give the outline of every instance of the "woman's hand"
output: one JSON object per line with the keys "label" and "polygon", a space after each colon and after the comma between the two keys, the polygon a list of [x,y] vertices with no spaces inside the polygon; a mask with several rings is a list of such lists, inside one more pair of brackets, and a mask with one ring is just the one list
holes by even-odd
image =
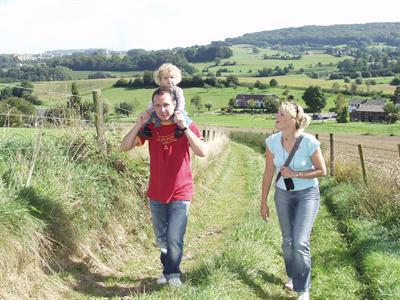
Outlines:
{"label": "woman's hand", "polygon": [[292,178],[297,177],[298,172],[296,171],[294,171],[286,166],[282,166],[280,170],[282,176],[286,178]]}
{"label": "woman's hand", "polygon": [[267,222],[268,222],[270,214],[269,213],[269,208],[265,201],[262,201],[261,203],[260,214],[263,220]]}

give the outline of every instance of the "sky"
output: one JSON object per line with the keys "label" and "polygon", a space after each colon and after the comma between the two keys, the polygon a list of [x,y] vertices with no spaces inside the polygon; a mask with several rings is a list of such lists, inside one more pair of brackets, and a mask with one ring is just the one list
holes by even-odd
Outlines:
{"label": "sky", "polygon": [[277,1],[255,0],[140,0],[0,0],[0,53],[41,53],[49,50],[72,49],[103,48],[111,50],[126,50],[139,48],[147,50],[167,49],[197,45],[206,45],[213,41],[239,36],[248,33],[308,25],[324,25],[381,22],[400,22],[400,0],[361,1],[343,0],[328,1],[324,0],[281,0]]}

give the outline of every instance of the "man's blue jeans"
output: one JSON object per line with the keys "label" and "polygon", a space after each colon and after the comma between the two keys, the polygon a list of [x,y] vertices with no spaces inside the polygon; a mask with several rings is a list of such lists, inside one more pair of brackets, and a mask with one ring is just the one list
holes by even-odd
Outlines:
{"label": "man's blue jeans", "polygon": [[282,247],[287,276],[293,280],[293,287],[294,291],[299,292],[309,291],[311,284],[311,264],[310,241],[310,236],[314,221],[319,208],[320,200],[319,188],[318,186],[296,191],[288,191],[280,189],[276,186],[275,193],[275,203],[278,217],[282,234]]}
{"label": "man's blue jeans", "polygon": [[181,271],[179,267],[182,259],[184,238],[189,214],[190,201],[172,201],[168,203],[164,203],[154,200],[150,200],[150,204],[151,210],[153,227],[156,239],[156,243],[161,251],[160,259],[163,266],[163,272],[167,280],[174,278],[180,278]]}

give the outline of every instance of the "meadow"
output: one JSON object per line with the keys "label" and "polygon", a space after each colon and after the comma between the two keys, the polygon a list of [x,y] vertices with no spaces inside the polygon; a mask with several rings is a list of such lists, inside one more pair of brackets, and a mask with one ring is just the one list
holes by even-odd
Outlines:
{"label": "meadow", "polygon": [[[313,72],[311,71],[322,72],[333,71],[337,62],[346,58],[345,56],[340,58],[325,54],[320,50],[315,50],[309,51],[301,57],[303,58],[299,60],[263,59],[264,55],[270,56],[277,54],[281,55],[286,54],[292,57],[291,53],[263,48],[257,48],[260,53],[253,53],[253,46],[245,45],[235,45],[231,47],[233,51],[233,56],[227,59],[222,59],[220,65],[216,66],[212,63],[198,63],[192,64],[201,71],[206,68],[210,72],[216,73],[217,70],[221,68],[226,68],[229,72],[221,73],[224,75],[235,75],[241,77],[255,76],[257,74],[257,70],[262,70],[264,67],[269,68],[274,68],[278,66],[282,68],[286,67],[292,63],[294,67],[294,71],[298,71],[301,67],[307,72]],[[224,63],[231,63],[236,61],[236,65],[228,65],[224,66]]]}

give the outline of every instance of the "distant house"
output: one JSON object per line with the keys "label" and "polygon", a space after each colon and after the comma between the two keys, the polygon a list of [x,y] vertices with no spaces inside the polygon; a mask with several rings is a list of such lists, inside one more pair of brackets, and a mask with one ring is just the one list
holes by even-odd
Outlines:
{"label": "distant house", "polygon": [[350,113],[356,110],[363,102],[368,101],[365,99],[350,99],[348,107],[348,112]]}
{"label": "distant house", "polygon": [[279,97],[275,94],[238,94],[236,97],[236,106],[242,108],[247,108],[248,106],[248,101],[253,100],[256,102],[256,107],[259,108],[264,108],[265,106],[264,101],[265,97],[272,97],[274,100],[279,101]]}
{"label": "distant house", "polygon": [[385,116],[384,107],[386,103],[386,101],[382,99],[374,99],[372,100],[364,100],[354,111],[350,112],[350,119],[353,121],[357,121],[378,122],[382,122],[385,120]]}

